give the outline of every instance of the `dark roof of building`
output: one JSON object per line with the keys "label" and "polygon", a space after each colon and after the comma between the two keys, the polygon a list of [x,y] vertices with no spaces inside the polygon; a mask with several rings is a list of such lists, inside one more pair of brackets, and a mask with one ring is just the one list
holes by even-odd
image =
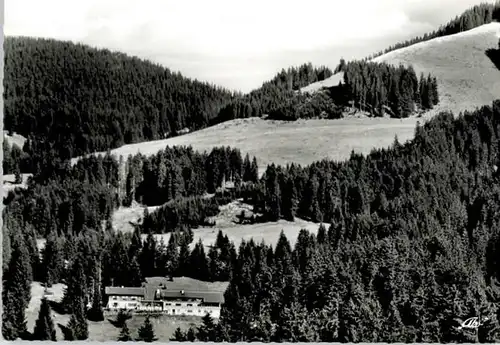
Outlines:
{"label": "dark roof of building", "polygon": [[220,292],[224,292],[229,284],[229,282],[206,282],[191,278],[185,277],[175,277],[172,281],[166,277],[146,277],[143,286],[158,286],[165,287],[169,290],[178,290],[195,291]]}
{"label": "dark roof of building", "polygon": [[224,294],[221,292],[199,291],[195,290],[181,290],[163,289],[156,286],[146,286],[145,291],[145,300],[151,301],[155,299],[156,293],[159,289],[160,293],[159,299],[182,299],[184,298],[189,299],[202,299],[204,303],[224,303]]}
{"label": "dark roof of building", "polygon": [[156,291],[160,289],[160,294],[161,298],[178,298],[201,299],[206,303],[224,303],[224,293],[226,285],[222,283],[220,287],[213,284],[189,278],[174,278],[173,281],[165,277],[146,277],[142,287],[138,288],[128,287],[106,287],[106,295],[138,296],[144,296],[144,300],[152,301],[155,299]]}
{"label": "dark roof of building", "polygon": [[212,292],[198,291],[164,290],[160,290],[160,298],[181,298],[202,299],[206,303],[224,303],[224,297],[222,293]]}
{"label": "dark roof of building", "polygon": [[135,296],[144,296],[145,294],[145,289],[142,287],[106,287],[105,290],[106,295]]}

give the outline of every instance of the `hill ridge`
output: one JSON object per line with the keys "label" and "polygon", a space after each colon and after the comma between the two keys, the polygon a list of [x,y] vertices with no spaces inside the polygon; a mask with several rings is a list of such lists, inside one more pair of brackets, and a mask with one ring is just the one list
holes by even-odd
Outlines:
{"label": "hill ridge", "polygon": [[[457,114],[466,110],[472,110],[478,107],[489,104],[497,98],[500,93],[500,72],[486,55],[486,49],[497,48],[500,35],[500,23],[492,22],[460,33],[439,37],[394,50],[370,60],[374,62],[383,62],[393,65],[412,65],[417,73],[431,73],[437,77],[440,97],[440,103],[430,113],[435,114],[443,110],[450,110]],[[324,81],[311,84],[301,89],[301,92],[313,93],[324,87],[337,86],[339,81],[343,81],[343,72],[339,72]],[[434,51],[439,48],[439,52]]]}

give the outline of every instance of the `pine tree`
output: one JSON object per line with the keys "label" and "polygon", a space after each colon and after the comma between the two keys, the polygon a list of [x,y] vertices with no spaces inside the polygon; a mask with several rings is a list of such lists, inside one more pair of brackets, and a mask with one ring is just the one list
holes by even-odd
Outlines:
{"label": "pine tree", "polygon": [[182,241],[180,248],[179,257],[178,271],[177,272],[179,276],[186,276],[190,274],[191,270],[190,263],[189,265],[190,259],[190,252],[189,245],[186,241]]}
{"label": "pine tree", "polygon": [[243,165],[243,181],[248,182],[249,180],[250,182],[252,178],[251,169],[252,167],[250,159],[249,154],[247,153],[244,160]]}
{"label": "pine tree", "polygon": [[63,306],[68,313],[73,314],[80,309],[82,302],[85,306],[86,289],[86,285],[87,285],[84,273],[83,260],[78,253],[76,257],[71,265],[67,280],[67,285],[64,294],[62,302]]}
{"label": "pine tree", "polygon": [[76,331],[78,328],[78,321],[75,315],[73,314],[72,314],[64,332],[64,340],[69,341],[74,341],[78,340],[76,336]]}
{"label": "pine tree", "polygon": [[250,181],[255,183],[258,181],[259,177],[258,170],[258,166],[256,157],[254,157],[251,164],[250,175]]}
{"label": "pine tree", "polygon": [[128,320],[132,318],[132,315],[128,312],[124,310],[119,310],[119,311],[116,316],[114,324],[118,327],[123,327],[123,326],[126,322]]}
{"label": "pine tree", "polygon": [[266,214],[269,218],[270,221],[279,221],[281,214],[281,206],[280,208],[281,200],[281,193],[279,184],[278,179],[278,173],[274,164],[271,164],[268,168],[266,172],[266,179],[265,184],[267,200],[268,200],[266,207]]}
{"label": "pine tree", "polygon": [[3,314],[2,333],[5,339],[14,340],[19,337],[23,338],[27,336],[27,332],[25,316],[25,311],[31,298],[31,283],[32,275],[29,254],[21,234],[15,233],[13,248],[10,261],[7,270],[3,275],[3,289],[2,293],[3,305]]}
{"label": "pine tree", "polygon": [[74,338],[74,340],[86,340],[88,337],[88,323],[86,317],[86,282],[84,274],[83,260],[78,253],[71,267],[71,269],[68,284],[63,298],[63,302],[68,311],[72,314],[70,321],[67,328],[71,330]]}
{"label": "pine tree", "polygon": [[42,274],[42,278],[48,288],[54,283],[58,283],[62,272],[62,264],[63,260],[62,253],[57,236],[57,233],[55,229],[52,229],[49,234],[42,252],[42,268],[44,272]]}
{"label": "pine tree", "polygon": [[51,314],[51,309],[47,299],[44,297],[41,302],[38,318],[35,325],[33,334],[32,339],[34,340],[45,341],[47,340],[56,341],[56,333],[53,322]]}
{"label": "pine tree", "polygon": [[439,103],[439,96],[438,89],[438,85],[436,77],[433,77],[432,80],[431,86],[432,92],[432,96],[433,104],[436,105]]}
{"label": "pine tree", "polygon": [[150,323],[150,319],[149,315],[147,316],[146,316],[145,320],[142,326],[139,328],[137,341],[152,342],[158,340],[155,336],[153,326],[151,322]]}
{"label": "pine tree", "polygon": [[104,320],[104,314],[102,306],[102,296],[101,291],[100,274],[101,276],[100,267],[100,263],[98,266],[98,277],[97,281],[95,281],[94,285],[94,289],[92,299],[92,306],[88,313],[88,319],[94,321],[98,322]]}
{"label": "pine tree", "polygon": [[143,245],[139,261],[141,270],[141,274],[146,277],[155,276],[156,270],[157,248],[157,244],[155,239],[152,233],[149,233],[146,240]]}
{"label": "pine tree", "polygon": [[117,340],[118,341],[131,341],[133,340],[131,336],[126,322],[124,322],[120,332],[120,334]]}
{"label": "pine tree", "polygon": [[171,275],[175,274],[178,270],[179,264],[179,251],[176,239],[177,238],[176,233],[171,233],[167,246],[166,252],[165,265],[166,265],[165,269],[167,274]]}
{"label": "pine tree", "polygon": [[318,243],[322,244],[326,242],[327,236],[327,231],[325,226],[322,222],[319,227],[317,235],[317,239]]}
{"label": "pine tree", "polygon": [[217,336],[216,333],[216,327],[214,322],[213,319],[209,313],[207,313],[202,319],[202,324],[197,330],[196,338],[200,341],[206,342],[210,341],[213,342],[215,341]]}
{"label": "pine tree", "polygon": [[186,337],[187,341],[192,342],[196,341],[197,340],[196,336],[196,332],[194,328],[192,327],[191,326],[187,332]]}
{"label": "pine tree", "polygon": [[191,253],[190,258],[191,276],[199,280],[206,281],[210,281],[210,275],[209,266],[202,241],[201,237],[195,247]]}
{"label": "pine tree", "polygon": [[433,86],[432,78],[430,74],[428,74],[425,85],[427,97],[429,104],[429,109],[432,109],[434,104],[436,104],[435,95],[435,90]]}
{"label": "pine tree", "polygon": [[15,179],[14,183],[17,184],[21,184],[23,180],[22,177],[21,173],[18,166],[14,169],[16,170],[15,173]]}
{"label": "pine tree", "polygon": [[133,257],[128,268],[129,276],[128,274],[129,279],[128,280],[132,286],[137,287],[141,286],[143,280],[142,279],[141,269],[139,264],[138,261],[137,257]]}
{"label": "pine tree", "polygon": [[175,341],[182,342],[187,340],[186,334],[178,327],[175,331],[174,334],[173,338],[169,339],[172,341]]}

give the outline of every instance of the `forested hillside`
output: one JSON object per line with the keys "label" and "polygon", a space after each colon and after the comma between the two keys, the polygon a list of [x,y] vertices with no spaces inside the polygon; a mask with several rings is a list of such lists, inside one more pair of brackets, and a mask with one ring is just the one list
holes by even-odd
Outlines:
{"label": "forested hillside", "polygon": [[[220,325],[212,331],[210,340],[253,341],[402,342],[498,342],[500,326],[497,316],[500,299],[498,260],[500,213],[500,177],[497,171],[500,133],[500,101],[493,105],[455,119],[452,114],[443,113],[428,123],[417,128],[415,140],[405,145],[395,144],[391,149],[375,151],[366,157],[355,154],[348,162],[337,163],[322,161],[305,168],[269,166],[262,181],[264,198],[260,206],[272,218],[297,215],[332,221],[330,229],[321,226],[316,236],[303,230],[294,249],[283,234],[276,248],[249,242],[241,244],[233,270]],[[479,315],[485,324],[477,330],[458,329],[459,321]],[[180,332],[178,339],[186,337]]]}
{"label": "forested hillside", "polygon": [[[343,59],[335,72],[344,72],[344,82],[340,85],[321,93],[309,94],[302,94],[294,91],[293,78],[283,72],[271,82],[265,84],[259,89],[226,106],[215,121],[220,122],[240,118],[248,117],[254,114],[267,114],[269,119],[282,120],[296,120],[300,118],[343,118],[345,110],[352,109],[367,112],[373,116],[383,116],[387,114],[392,117],[399,118],[408,117],[416,112],[432,109],[439,101],[436,78],[431,75],[417,77],[412,67],[399,66],[396,68],[388,64],[363,61],[353,61],[346,64]],[[308,84],[298,84],[297,89]]]}
{"label": "forested hillside", "polygon": [[281,71],[272,79],[263,83],[261,87],[247,94],[223,108],[218,118],[214,120],[214,124],[238,118],[245,118],[253,116],[259,116],[267,114],[273,109],[277,108],[288,102],[296,100],[296,91],[305,86],[314,82],[323,80],[329,77],[333,74],[329,68],[325,67],[314,68],[310,62],[297,67],[292,67]]}
{"label": "forested hillside", "polygon": [[[242,157],[239,150],[228,148],[215,148],[209,153],[194,152],[190,147],[174,147],[163,150],[151,157],[145,157],[139,154],[131,157],[120,167],[120,161],[110,155],[84,158],[72,167],[67,163],[58,164],[57,168],[50,167],[35,174],[29,183],[27,190],[18,190],[8,195],[4,202],[7,206],[4,215],[8,218],[22,215],[26,226],[37,237],[45,238],[54,230],[60,235],[77,235],[89,229],[100,230],[106,227],[110,229],[111,213],[120,206],[129,206],[134,200],[151,206],[161,205],[169,202],[170,209],[174,208],[176,216],[170,220],[169,224],[176,224],[172,227],[155,225],[155,232],[163,233],[177,230],[187,225],[204,222],[204,210],[215,202],[211,199],[201,199],[199,203],[185,203],[184,199],[215,192],[226,180],[234,181],[236,186],[246,182],[257,182],[258,177],[256,157]],[[184,211],[188,211],[188,216],[179,219]],[[217,199],[215,205],[224,202],[224,199]]]}
{"label": "forested hillside", "polygon": [[[157,242],[150,234],[143,245],[138,236],[149,226],[138,227],[132,236],[108,231],[99,231],[100,225],[117,200],[109,195],[118,195],[116,181],[118,163],[107,156],[97,166],[84,161],[70,170],[62,166],[50,184],[31,185],[28,190],[15,192],[6,202],[3,251],[4,265],[4,316],[3,335],[10,339],[24,333],[23,308],[29,297],[29,282],[33,279],[51,283],[65,281],[68,285],[65,302],[59,307],[74,315],[78,327],[88,327],[85,318],[80,316],[82,305],[103,292],[92,289],[98,266],[102,268],[102,284],[138,285],[142,276],[172,274],[210,280],[232,277],[220,323],[207,330],[208,340],[311,341],[416,341],[435,342],[498,341],[499,276],[498,263],[500,199],[499,174],[500,100],[492,106],[455,118],[451,114],[443,113],[416,129],[415,139],[403,146],[396,141],[392,148],[375,150],[368,156],[354,155],[346,162],[321,161],[306,167],[270,165],[258,184],[237,188],[232,197],[244,194],[269,220],[299,216],[332,223],[329,229],[321,226],[316,236],[302,230],[295,247],[291,249],[284,233],[275,248],[245,240],[237,251],[220,233],[217,245],[206,254],[201,243],[191,251],[188,246],[192,239],[190,224],[181,231],[175,231],[168,244]],[[490,318],[479,331],[457,330],[458,321],[477,315]],[[41,259],[37,253],[35,239],[39,229],[46,229],[48,240]],[[73,203],[72,219],[59,223],[69,213],[50,205],[60,202],[62,197]],[[197,208],[196,197],[187,201]],[[93,316],[100,305],[93,305]],[[177,332],[180,341],[186,334]],[[73,231],[66,231],[71,221]]]}
{"label": "forested hillside", "polygon": [[[191,80],[158,65],[123,54],[72,43],[45,39],[10,37],[5,41],[5,129],[28,137],[22,154],[16,151],[10,154],[7,147],[4,151],[10,160],[4,164],[5,172],[12,173],[19,172],[32,173],[58,161],[98,151],[105,151],[126,144],[154,140],[176,135],[187,129],[192,131],[232,119],[266,115],[273,119],[289,120],[318,117],[339,118],[349,101],[353,101],[364,110],[370,101],[370,112],[375,115],[382,115],[380,105],[388,103],[392,111],[388,113],[396,117],[404,117],[412,112],[413,104],[408,104],[400,80],[401,71],[381,65],[375,77],[373,65],[363,65],[359,68],[351,68],[352,79],[363,80],[366,85],[350,85],[347,89],[312,97],[301,95],[297,90],[311,83],[331,77],[332,71],[325,67],[314,68],[310,63],[283,70],[259,88],[245,95],[236,94],[209,84]],[[393,84],[379,85],[381,75],[398,85],[396,91],[383,91],[381,87],[389,88]],[[416,93],[411,102],[419,105],[420,99]],[[384,96],[390,93],[391,97],[387,103]],[[365,62],[358,62],[347,66],[359,65]],[[361,88],[369,90],[361,93]]]}
{"label": "forested hillside", "polygon": [[102,49],[95,49],[85,45],[53,40],[18,37],[7,37],[5,41],[5,129],[13,131],[42,143],[46,142],[45,148],[55,149],[60,157],[68,158],[96,151],[103,151],[129,143],[164,138],[186,128],[193,130],[206,127],[223,106],[238,96],[222,88],[188,79],[166,68],[138,58]]}
{"label": "forested hillside", "polygon": [[[207,281],[230,281],[219,323],[206,317],[201,328],[175,332],[175,340],[226,341],[433,342],[500,342],[500,170],[500,101],[466,114],[442,113],[415,129],[415,139],[402,145],[397,139],[389,149],[375,149],[367,156],[353,153],[350,159],[342,162],[322,160],[308,166],[271,164],[259,179],[257,159],[230,147],[218,147],[208,152],[196,152],[190,147],[168,147],[149,157],[140,154],[118,159],[109,154],[82,158],[73,167],[67,158],[95,151],[106,151],[119,145],[176,135],[185,128],[193,130],[231,119],[268,114],[271,119],[293,120],[314,117],[339,118],[348,109],[400,118],[433,108],[440,100],[434,75],[417,75],[413,68],[366,61],[341,62],[336,72],[344,73],[344,84],[312,95],[300,94],[299,88],[332,75],[332,70],[307,64],[284,71],[255,91],[242,95],[184,77],[152,63],[116,53],[53,40],[10,38],[6,39],[5,128],[29,137],[24,148],[4,146],[6,173],[34,172],[26,189],[16,189],[3,200],[3,336],[7,339],[44,340],[39,328],[27,330],[26,311],[31,295],[30,285],[34,280],[48,285],[64,283],[67,287],[63,301],[49,304],[54,311],[71,315],[67,340],[86,340],[90,321],[104,321],[102,302],[105,286],[139,286],[147,276],[186,276]],[[302,230],[293,248],[283,232],[276,246],[244,240],[238,248],[220,230],[214,245],[194,241],[193,228],[215,225],[210,221],[222,205],[238,198],[253,206],[254,222],[302,219],[332,224],[327,228],[321,225],[315,234]],[[430,35],[443,36],[497,19],[500,5],[479,5]],[[142,224],[134,224],[134,233],[126,234],[113,230],[112,215],[117,208],[136,202],[146,206],[161,206],[151,213],[145,208]],[[478,330],[458,329],[459,322],[478,315],[485,322]],[[154,233],[172,233],[167,242],[155,240]],[[234,189],[219,193],[226,181],[234,182]],[[37,239],[47,240],[40,254]],[[497,63],[498,50],[488,52]],[[41,316],[37,328],[45,325]]]}
{"label": "forested hillside", "polygon": [[326,67],[314,68],[310,63],[282,71],[260,89],[242,98],[242,95],[208,84],[189,79],[166,68],[148,61],[103,49],[95,49],[85,45],[40,38],[8,37],[5,42],[5,129],[22,135],[28,138],[24,148],[25,154],[9,153],[8,147],[3,151],[13,158],[4,164],[5,172],[13,173],[18,170],[28,173],[37,171],[57,160],[62,160],[97,151],[105,151],[126,144],[161,139],[182,133],[186,129],[193,131],[235,116],[241,117],[260,116],[264,110],[280,102],[282,92],[287,95],[307,84],[329,77],[333,73]]}

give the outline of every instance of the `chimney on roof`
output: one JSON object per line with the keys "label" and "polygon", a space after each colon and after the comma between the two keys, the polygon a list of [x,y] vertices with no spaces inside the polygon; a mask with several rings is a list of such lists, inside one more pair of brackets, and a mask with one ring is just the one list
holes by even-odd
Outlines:
{"label": "chimney on roof", "polygon": [[184,295],[185,291],[184,293],[184,290],[182,290],[180,291],[181,295]]}

